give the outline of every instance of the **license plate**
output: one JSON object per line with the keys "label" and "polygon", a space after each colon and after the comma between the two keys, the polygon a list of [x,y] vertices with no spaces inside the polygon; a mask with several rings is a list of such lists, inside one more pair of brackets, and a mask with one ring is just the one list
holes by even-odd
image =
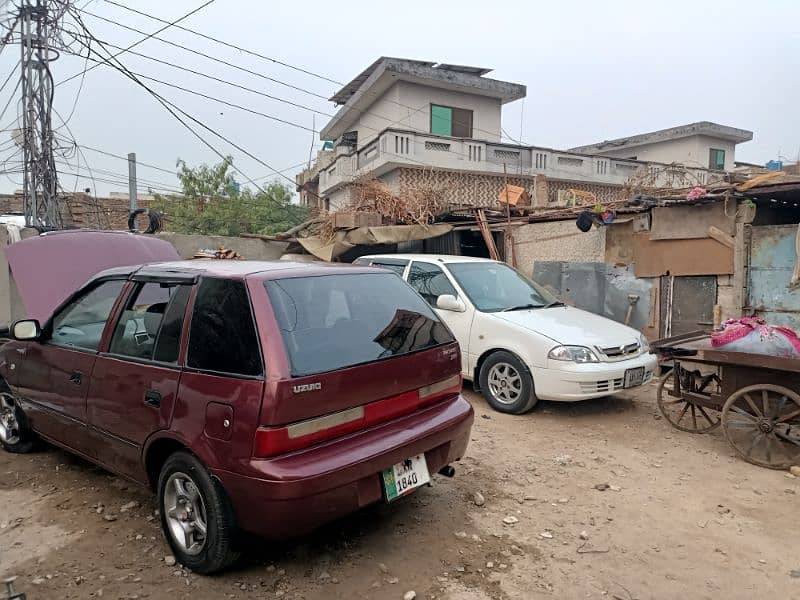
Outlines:
{"label": "license plate", "polygon": [[627,388],[639,386],[643,383],[645,370],[644,367],[636,367],[638,368],[626,369],[624,376],[624,387]]}
{"label": "license plate", "polygon": [[430,479],[424,454],[420,454],[395,465],[383,471],[383,483],[386,494],[386,501],[390,502],[411,492],[415,489],[429,482]]}

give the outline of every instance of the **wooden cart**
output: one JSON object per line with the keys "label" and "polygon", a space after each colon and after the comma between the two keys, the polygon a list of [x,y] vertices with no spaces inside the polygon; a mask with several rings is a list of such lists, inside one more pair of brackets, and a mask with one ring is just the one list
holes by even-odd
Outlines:
{"label": "wooden cart", "polygon": [[751,463],[768,468],[783,469],[800,464],[800,360],[747,353],[725,351],[712,347],[709,335],[703,331],[660,340],[653,345],[666,361],[672,363],[673,369],[660,379],[657,394],[657,404],[664,418],[675,428],[692,433],[707,433],[722,424],[724,434],[739,456]]}

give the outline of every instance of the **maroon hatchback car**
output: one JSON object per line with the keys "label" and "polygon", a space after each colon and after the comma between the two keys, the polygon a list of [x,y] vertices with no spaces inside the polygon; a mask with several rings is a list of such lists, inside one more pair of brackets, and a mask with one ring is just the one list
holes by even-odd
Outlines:
{"label": "maroon hatchback car", "polygon": [[395,274],[372,268],[291,263],[209,260],[172,262],[104,270],[63,303],[44,321],[16,321],[0,358],[0,372],[8,387],[0,397],[0,441],[8,452],[28,452],[38,436],[157,491],[163,531],[179,562],[200,573],[222,569],[236,558],[238,530],[273,538],[293,537],[372,503],[394,500],[429,482],[432,473],[451,474],[468,443],[474,412],[460,394],[460,357],[457,342],[427,304]]}

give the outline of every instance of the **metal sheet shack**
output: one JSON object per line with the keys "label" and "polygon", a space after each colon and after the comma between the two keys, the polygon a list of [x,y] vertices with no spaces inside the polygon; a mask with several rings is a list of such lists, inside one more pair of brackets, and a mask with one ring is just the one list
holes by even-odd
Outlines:
{"label": "metal sheet shack", "polygon": [[514,228],[513,241],[517,266],[576,306],[625,322],[643,331],[650,338],[672,336],[712,326],[726,319],[753,314],[763,316],[771,323],[800,328],[800,266],[797,259],[800,246],[800,177],[781,173],[756,174],[743,181],[722,183],[707,187],[637,194],[616,209],[607,222],[595,217],[592,228],[584,233],[576,225],[575,215],[561,214],[551,221],[545,214],[534,218],[539,220]]}

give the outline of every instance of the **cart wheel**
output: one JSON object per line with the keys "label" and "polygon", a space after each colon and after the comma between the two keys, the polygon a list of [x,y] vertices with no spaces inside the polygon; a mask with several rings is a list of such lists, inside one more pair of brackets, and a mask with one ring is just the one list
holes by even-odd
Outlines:
{"label": "cart wheel", "polygon": [[789,389],[779,385],[761,384],[742,388],[730,396],[725,403],[722,412],[723,429],[727,438],[737,453],[746,461],[764,467],[776,469],[784,469],[800,463],[800,395]]}
{"label": "cart wheel", "polygon": [[[674,427],[682,431],[693,433],[707,433],[720,425],[720,419],[714,411],[696,404],[681,397],[676,397],[670,394],[674,389],[674,374],[670,372],[661,377],[657,391],[657,405],[664,418]],[[703,391],[706,386],[704,384],[699,391]]]}

